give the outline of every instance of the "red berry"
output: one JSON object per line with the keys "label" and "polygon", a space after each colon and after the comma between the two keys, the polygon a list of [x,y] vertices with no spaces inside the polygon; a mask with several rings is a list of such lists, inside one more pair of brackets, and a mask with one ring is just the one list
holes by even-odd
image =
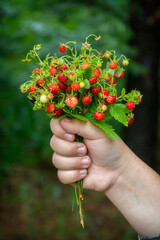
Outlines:
{"label": "red berry", "polygon": [[41,70],[38,68],[37,68],[32,71],[35,72],[41,73]]}
{"label": "red berry", "polygon": [[109,68],[114,69],[118,68],[117,67],[117,63],[113,62],[110,62],[109,64]]}
{"label": "red berry", "polygon": [[36,98],[32,98],[31,100],[29,97],[30,102],[34,104],[36,102]]}
{"label": "red berry", "polygon": [[58,67],[60,71],[66,70],[67,69],[67,65],[65,64],[62,65],[64,66],[60,66]]}
{"label": "red berry", "polygon": [[46,83],[46,79],[45,78],[43,79],[44,83]]}
{"label": "red berry", "polygon": [[29,92],[33,92],[37,90],[36,89],[34,86],[29,86]]}
{"label": "red berry", "polygon": [[62,109],[60,108],[56,110],[54,110],[55,115],[53,116],[58,117],[62,115]]}
{"label": "red berry", "polygon": [[128,124],[132,124],[134,122],[134,118],[132,118],[128,116],[127,117]]}
{"label": "red berry", "polygon": [[100,73],[100,70],[96,68],[93,70],[93,74],[94,73],[96,77],[99,77]]}
{"label": "red berry", "polygon": [[103,89],[102,91],[101,89],[100,96],[102,98],[107,98],[105,97],[109,95],[109,91],[105,89]]}
{"label": "red berry", "polygon": [[82,99],[82,103],[87,106],[91,104],[92,100],[92,97],[88,96],[83,96]]}
{"label": "red berry", "polygon": [[41,80],[39,78],[36,82],[36,86],[39,87],[40,87],[45,83]]}
{"label": "red berry", "polygon": [[65,102],[68,107],[73,108],[77,106],[78,104],[78,98],[76,97],[67,97],[65,100]]}
{"label": "red berry", "polygon": [[116,83],[115,79],[113,79],[108,82],[110,85],[116,84]]}
{"label": "red berry", "polygon": [[67,81],[68,77],[63,74],[59,74],[58,77],[58,79],[60,82],[64,82],[63,83]]}
{"label": "red berry", "polygon": [[105,118],[105,114],[102,112],[94,112],[94,118],[99,121],[103,120]]}
{"label": "red berry", "polygon": [[93,84],[97,82],[97,77],[95,76],[93,77],[88,79],[91,84]]}
{"label": "red berry", "polygon": [[54,112],[55,108],[55,106],[52,102],[51,104],[48,104],[47,107],[47,112],[51,113]]}
{"label": "red berry", "polygon": [[49,71],[51,75],[55,75],[57,73],[57,69],[55,68],[51,68]]}
{"label": "red berry", "polygon": [[70,75],[72,76],[76,75],[72,72],[70,72]]}
{"label": "red berry", "polygon": [[142,101],[142,98],[140,96],[138,97],[139,103],[139,105]]}
{"label": "red berry", "polygon": [[110,75],[108,74],[106,74],[105,79],[108,81],[112,80],[111,79]]}
{"label": "red berry", "polygon": [[120,79],[124,77],[124,72],[121,72],[120,77],[117,70],[114,75],[116,78]]}
{"label": "red berry", "polygon": [[105,52],[104,54],[105,58],[109,59],[111,56],[108,52]]}
{"label": "red berry", "polygon": [[57,93],[59,90],[59,86],[57,84],[53,84],[53,85],[48,86],[49,92],[50,90],[52,94],[57,94]]}
{"label": "red berry", "polygon": [[78,83],[73,83],[72,82],[71,87],[73,90],[74,91],[78,91],[80,87],[80,84]]}
{"label": "red berry", "polygon": [[131,101],[127,102],[126,106],[127,108],[127,109],[131,110],[135,108],[135,103],[133,102],[129,102]]}
{"label": "red berry", "polygon": [[111,95],[109,95],[106,97],[106,101],[111,104],[112,104],[116,101],[116,97]]}
{"label": "red berry", "polygon": [[67,48],[66,47],[65,45],[60,45],[59,47],[59,51],[63,53],[64,52],[65,52]]}
{"label": "red berry", "polygon": [[105,103],[102,102],[98,104],[98,106],[97,110],[99,110],[103,112],[107,111],[108,107]]}
{"label": "red berry", "polygon": [[71,84],[67,85],[66,89],[66,93],[67,91],[70,95],[71,91],[71,85],[69,85]]}
{"label": "red berry", "polygon": [[67,86],[65,83],[61,82],[59,82],[58,85],[61,90],[66,90]]}
{"label": "red berry", "polygon": [[92,63],[82,63],[82,69],[84,69],[92,65],[90,64]]}
{"label": "red berry", "polygon": [[47,95],[48,99],[53,99],[54,95],[51,93],[50,93]]}
{"label": "red berry", "polygon": [[91,88],[91,92],[94,94],[98,94],[100,92],[100,88],[98,87],[93,87],[95,88]]}

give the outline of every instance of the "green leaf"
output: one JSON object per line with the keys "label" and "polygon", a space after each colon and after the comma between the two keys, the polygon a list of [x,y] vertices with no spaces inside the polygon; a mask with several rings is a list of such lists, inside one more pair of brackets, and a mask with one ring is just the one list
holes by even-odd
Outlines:
{"label": "green leaf", "polygon": [[88,121],[88,118],[87,118],[83,115],[70,113],[71,116],[80,120],[87,121]]}
{"label": "green leaf", "polygon": [[90,66],[86,68],[83,70],[83,77],[84,79],[88,79],[88,78],[92,77],[93,72],[93,68]]}
{"label": "green leaf", "polygon": [[85,84],[84,88],[86,89],[90,89],[90,83],[87,78],[86,80],[85,78],[84,82]]}
{"label": "green leaf", "polygon": [[101,58],[96,57],[92,59],[91,62],[92,66],[97,67],[97,63],[99,62],[103,62],[99,59]]}
{"label": "green leaf", "polygon": [[114,140],[115,140],[119,139],[117,137],[117,133],[116,135],[114,128],[113,130],[112,126],[109,125],[105,122],[98,121],[94,119],[90,120],[96,125],[102,129],[107,135],[109,137]]}
{"label": "green leaf", "polygon": [[114,74],[116,70],[114,69],[109,69],[108,72],[108,74],[113,75],[114,75]]}
{"label": "green leaf", "polygon": [[128,122],[127,119],[126,114],[128,111],[128,110],[124,104],[113,104],[111,105],[109,110],[112,117],[113,117],[120,122],[126,126],[128,126]]}

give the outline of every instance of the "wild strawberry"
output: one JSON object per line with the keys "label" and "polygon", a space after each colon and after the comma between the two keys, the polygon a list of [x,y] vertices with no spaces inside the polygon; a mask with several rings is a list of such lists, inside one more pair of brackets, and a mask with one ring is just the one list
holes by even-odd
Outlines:
{"label": "wild strawberry", "polygon": [[94,94],[98,94],[100,92],[100,88],[98,87],[93,87],[95,88],[91,88],[91,92]]}
{"label": "wild strawberry", "polygon": [[36,82],[36,86],[39,87],[40,87],[45,83],[41,80],[39,78]]}
{"label": "wild strawberry", "polygon": [[91,84],[95,84],[97,81],[97,77],[95,76],[93,77],[88,79]]}
{"label": "wild strawberry", "polygon": [[67,48],[66,47],[65,45],[61,44],[59,47],[59,51],[63,53],[64,52],[65,52]]}
{"label": "wild strawberry", "polygon": [[111,80],[111,76],[108,74],[106,74],[105,78],[108,82],[109,81]]}
{"label": "wild strawberry", "polygon": [[52,94],[57,94],[58,90],[59,92],[59,88],[58,84],[53,84],[49,86],[48,85],[49,92],[50,90]]}
{"label": "wild strawberry", "polygon": [[43,79],[44,83],[46,83],[46,79],[45,78]]}
{"label": "wild strawberry", "polygon": [[110,62],[109,64],[109,68],[114,69],[118,68],[117,67],[117,63],[115,62]]}
{"label": "wild strawberry", "polygon": [[96,68],[93,70],[94,75],[97,77],[99,77],[100,73],[100,70]]}
{"label": "wild strawberry", "polygon": [[54,95],[51,93],[50,93],[47,95],[48,99],[53,99]]}
{"label": "wild strawberry", "polygon": [[65,82],[68,80],[68,77],[63,74],[59,74],[58,77],[58,79],[59,81],[64,83]]}
{"label": "wild strawberry", "polygon": [[34,86],[29,86],[29,92],[33,92],[37,90],[36,89]]}
{"label": "wild strawberry", "polygon": [[116,97],[111,95],[109,95],[106,97],[106,101],[111,104],[112,104],[116,101]]}
{"label": "wild strawberry", "polygon": [[84,69],[92,65],[90,64],[92,63],[82,63],[82,69]]}
{"label": "wild strawberry", "polygon": [[128,124],[132,124],[134,122],[134,118],[132,118],[128,116],[127,117]]}
{"label": "wild strawberry", "polygon": [[89,47],[87,43],[85,43],[84,45],[83,43],[83,48],[85,49],[89,49],[87,48]]}
{"label": "wild strawberry", "polygon": [[108,107],[105,103],[101,102],[102,103],[99,103],[97,110],[99,110],[103,112],[107,111]]}
{"label": "wild strawberry", "polygon": [[47,105],[47,112],[51,113],[54,112],[55,108],[55,105],[52,103],[51,103]]}
{"label": "wild strawberry", "polygon": [[103,89],[102,91],[101,89],[100,96],[102,98],[107,98],[105,97],[109,95],[109,91],[105,89]]}
{"label": "wild strawberry", "polygon": [[127,109],[129,109],[130,110],[135,108],[135,103],[130,101],[129,102],[128,101],[126,105]]}
{"label": "wild strawberry", "polygon": [[61,82],[59,82],[58,85],[61,90],[66,90],[67,86],[65,83]]}
{"label": "wild strawberry", "polygon": [[65,64],[62,65],[64,66],[60,66],[58,67],[60,71],[66,70],[67,69],[67,65]]}
{"label": "wild strawberry", "polygon": [[97,62],[97,68],[101,68],[102,67],[102,63],[101,62]]}
{"label": "wild strawberry", "polygon": [[36,98],[32,97],[34,98],[29,98],[30,102],[34,104],[36,102]]}
{"label": "wild strawberry", "polygon": [[65,100],[65,102],[68,107],[73,108],[77,106],[78,104],[78,98],[76,97],[67,97]]}
{"label": "wild strawberry", "polygon": [[80,82],[80,88],[82,88],[86,85],[85,84],[84,82]]}
{"label": "wild strawberry", "polygon": [[92,97],[88,96],[83,96],[82,99],[82,103],[87,106],[89,106],[90,105],[92,101]]}
{"label": "wild strawberry", "polygon": [[80,87],[79,83],[73,83],[72,82],[71,87],[73,90],[74,91],[78,91]]}
{"label": "wild strawberry", "polygon": [[56,110],[54,110],[54,116],[56,117],[60,117],[62,114],[62,109],[60,108]]}
{"label": "wild strawberry", "polygon": [[49,100],[47,96],[45,95],[41,95],[40,100],[41,103],[47,103]]}
{"label": "wild strawberry", "polygon": [[57,73],[57,69],[56,68],[53,68],[49,69],[49,71],[51,75],[55,75]]}
{"label": "wild strawberry", "polygon": [[139,105],[142,101],[142,98],[140,96],[138,97],[139,103]]}
{"label": "wild strawberry", "polygon": [[104,55],[105,58],[109,59],[111,56],[108,52],[105,52]]}
{"label": "wild strawberry", "polygon": [[129,62],[128,60],[123,60],[122,64],[124,65],[122,66],[126,66],[130,63]]}
{"label": "wild strawberry", "polygon": [[71,85],[69,83],[66,88],[66,93],[67,91],[70,95],[71,91]]}
{"label": "wild strawberry", "polygon": [[105,118],[105,114],[102,112],[94,112],[94,118],[99,121],[103,120]]}
{"label": "wild strawberry", "polygon": [[116,71],[114,75],[116,78],[120,79],[124,77],[124,72],[121,72],[120,76],[118,73],[118,71]]}
{"label": "wild strawberry", "polygon": [[113,79],[108,82],[110,85],[116,84],[116,83],[115,79]]}
{"label": "wild strawberry", "polygon": [[76,75],[72,72],[70,72],[70,75],[72,76]]}
{"label": "wild strawberry", "polygon": [[35,72],[41,73],[41,70],[38,68],[36,68],[32,71]]}

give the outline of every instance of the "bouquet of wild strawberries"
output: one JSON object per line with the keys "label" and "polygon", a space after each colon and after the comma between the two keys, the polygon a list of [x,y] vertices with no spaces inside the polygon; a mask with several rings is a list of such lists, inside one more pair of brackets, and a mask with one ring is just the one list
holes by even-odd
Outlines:
{"label": "bouquet of wild strawberries", "polygon": [[[77,118],[84,121],[90,121],[102,129],[110,138],[115,139],[117,138],[116,134],[112,126],[108,124],[109,120],[113,118],[125,125],[133,123],[134,119],[133,109],[141,102],[142,96],[140,92],[136,90],[133,90],[128,94],[124,88],[118,94],[117,87],[118,83],[124,76],[125,67],[129,64],[129,60],[123,55],[118,59],[114,50],[104,52],[103,54],[92,48],[88,41],[89,37],[93,36],[97,42],[101,38],[91,34],[86,39],[85,43],[83,43],[80,52],[77,52],[76,43],[75,41],[70,41],[59,46],[59,50],[61,53],[70,52],[70,54],[59,57],[55,55],[50,57],[49,53],[43,61],[40,58],[38,52],[41,48],[41,45],[35,45],[33,49],[27,55],[23,62],[30,62],[33,58],[41,68],[35,68],[32,72],[31,79],[20,86],[22,93],[29,91],[28,98],[34,104],[33,109],[34,110],[44,109],[51,118],[60,119],[66,116]],[[83,197],[83,182],[81,180],[75,183],[72,208],[74,205],[75,199],[79,207],[80,217],[82,226],[84,226],[82,203]],[[75,136],[77,141],[84,141],[79,136]],[[73,47],[69,46],[73,43]]]}

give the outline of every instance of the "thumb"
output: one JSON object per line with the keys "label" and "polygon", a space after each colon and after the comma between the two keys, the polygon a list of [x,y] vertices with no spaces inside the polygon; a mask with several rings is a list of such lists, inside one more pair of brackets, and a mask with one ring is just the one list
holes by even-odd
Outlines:
{"label": "thumb", "polygon": [[79,120],[75,118],[66,118],[66,117],[60,120],[60,122],[61,127],[67,132],[67,133],[76,134],[87,139],[93,140],[101,138],[106,137],[106,134],[98,127],[89,121],[85,121]]}

